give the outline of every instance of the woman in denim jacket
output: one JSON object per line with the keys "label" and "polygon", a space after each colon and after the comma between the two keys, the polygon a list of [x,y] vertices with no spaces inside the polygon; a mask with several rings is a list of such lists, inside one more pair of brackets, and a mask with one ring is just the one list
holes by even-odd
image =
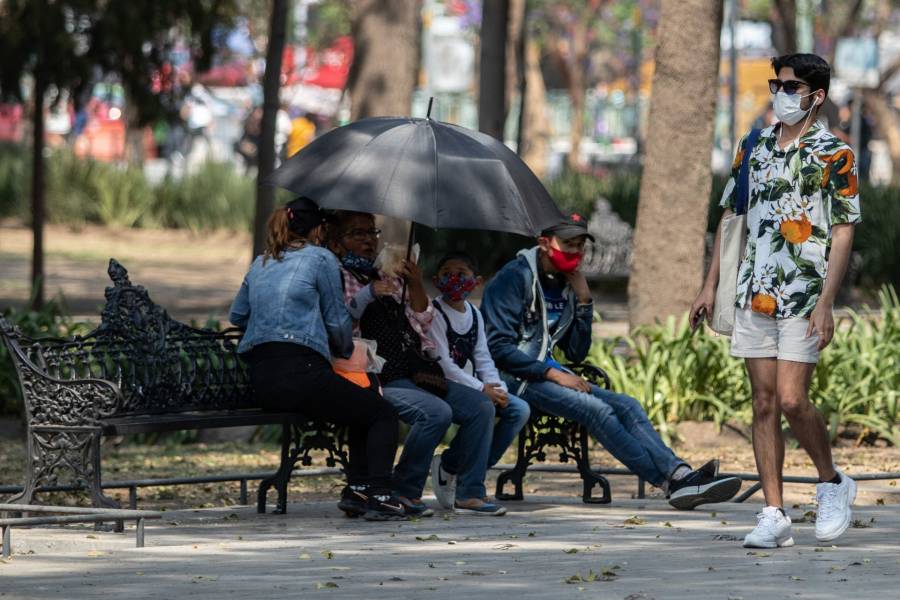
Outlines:
{"label": "woman in denim jacket", "polygon": [[393,407],[374,391],[357,386],[335,373],[330,362],[332,356],[348,358],[353,350],[351,318],[343,302],[339,265],[334,255],[317,244],[324,238],[325,216],[311,200],[299,198],[274,211],[268,222],[265,252],[254,260],[231,307],[230,321],[245,331],[238,350],[249,365],[251,382],[262,406],[273,411],[297,411],[308,417],[349,426],[349,463],[347,471],[348,484],[342,492],[339,508],[352,516],[362,515],[368,520],[407,520],[403,506],[391,494],[391,471],[398,443],[398,419]]}

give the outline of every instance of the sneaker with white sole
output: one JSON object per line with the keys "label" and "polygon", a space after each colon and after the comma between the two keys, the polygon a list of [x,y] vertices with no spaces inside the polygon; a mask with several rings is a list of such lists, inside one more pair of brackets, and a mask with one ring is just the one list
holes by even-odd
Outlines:
{"label": "sneaker with white sole", "polygon": [[507,511],[505,507],[493,502],[481,500],[480,504],[476,504],[469,506],[461,506],[457,501],[454,505],[454,513],[459,514],[464,514],[488,516],[501,516],[505,515]]}
{"label": "sneaker with white sole", "polygon": [[444,470],[441,465],[441,455],[434,455],[431,466],[432,487],[438,502],[444,509],[453,509],[456,495],[457,480],[457,476]]}
{"label": "sneaker with white sole", "polygon": [[834,540],[844,533],[850,524],[852,515],[851,506],[855,500],[857,488],[855,481],[841,471],[836,469],[841,478],[841,483],[835,484],[826,482],[817,484],[816,488],[817,510],[815,531],[817,540],[821,542],[825,542]]}
{"label": "sneaker with white sole", "polygon": [[718,475],[718,460],[711,460],[699,468],[690,472],[680,479],[668,482],[666,492],[670,505],[679,510],[692,510],[702,504],[724,502],[735,496],[740,489],[742,483],[740,478],[732,476],[727,477]]}
{"label": "sneaker with white sole", "polygon": [[758,525],[744,538],[743,547],[750,548],[772,548],[793,546],[794,541],[791,535],[791,519],[778,508],[767,506],[757,515]]}

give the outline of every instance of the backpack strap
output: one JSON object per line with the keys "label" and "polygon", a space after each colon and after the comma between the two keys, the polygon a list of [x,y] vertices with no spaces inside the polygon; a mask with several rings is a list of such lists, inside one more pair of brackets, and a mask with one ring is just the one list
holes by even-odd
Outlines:
{"label": "backpack strap", "polygon": [[745,140],[737,185],[736,214],[746,214],[749,203],[749,175],[750,157],[762,130],[758,128],[752,128]]}

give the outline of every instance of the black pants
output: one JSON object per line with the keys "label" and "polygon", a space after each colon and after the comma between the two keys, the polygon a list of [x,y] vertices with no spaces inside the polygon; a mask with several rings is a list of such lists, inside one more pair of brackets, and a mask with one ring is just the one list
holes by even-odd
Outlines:
{"label": "black pants", "polygon": [[284,412],[296,411],[308,417],[349,427],[349,462],[346,475],[350,485],[370,485],[375,493],[389,493],[391,486],[392,467],[398,443],[398,418],[393,407],[376,392],[359,387],[334,372],[329,362],[318,353],[306,347],[293,344],[269,343],[260,345],[248,353],[251,381],[262,406],[270,410]]}

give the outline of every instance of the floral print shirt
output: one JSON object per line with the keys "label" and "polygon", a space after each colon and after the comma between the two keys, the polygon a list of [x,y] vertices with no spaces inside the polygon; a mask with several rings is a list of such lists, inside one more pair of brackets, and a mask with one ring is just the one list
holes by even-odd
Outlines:
{"label": "floral print shirt", "polygon": [[[777,146],[777,125],[764,129],[751,153],[749,167],[749,200],[747,214],[747,238],[743,259],[738,272],[736,306],[743,309],[749,297],[752,310],[780,319],[810,316],[821,293],[827,269],[833,225],[860,222],[857,168],[853,151],[819,123],[815,123],[808,131],[784,150]],[[745,144],[742,138],[720,205],[735,210],[738,178]]]}

